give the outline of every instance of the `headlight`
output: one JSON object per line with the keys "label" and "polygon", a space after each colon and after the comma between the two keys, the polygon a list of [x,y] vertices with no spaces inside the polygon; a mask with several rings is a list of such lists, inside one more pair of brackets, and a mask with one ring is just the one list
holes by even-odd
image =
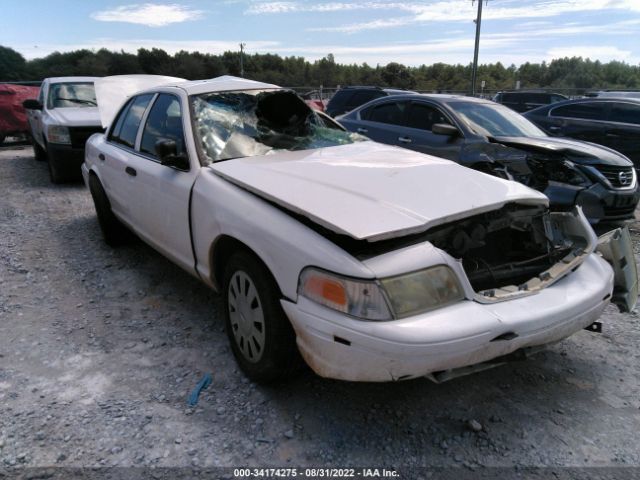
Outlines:
{"label": "headlight", "polygon": [[393,318],[379,286],[375,281],[357,280],[344,277],[311,268],[307,268],[301,273],[298,288],[298,293],[324,306],[347,314],[352,316],[369,320],[389,320]]}
{"label": "headlight", "polygon": [[47,132],[48,141],[51,143],[62,144],[71,144],[71,141],[69,131],[67,127],[59,125],[52,125],[48,127]]}
{"label": "headlight", "polygon": [[311,268],[304,269],[300,277],[298,291],[300,295],[327,307],[361,319],[382,321],[403,318],[445,306],[464,299],[464,293],[454,272],[448,266],[437,266],[423,270],[375,281],[352,279]]}
{"label": "headlight", "polygon": [[390,300],[391,306],[396,318],[403,318],[447,305],[464,299],[464,293],[455,274],[449,267],[442,265],[406,274],[381,280],[382,285],[386,291]]}

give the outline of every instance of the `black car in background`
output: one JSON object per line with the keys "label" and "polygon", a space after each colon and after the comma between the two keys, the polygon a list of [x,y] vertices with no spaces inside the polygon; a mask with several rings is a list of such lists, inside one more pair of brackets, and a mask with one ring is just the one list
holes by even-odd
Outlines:
{"label": "black car in background", "polygon": [[348,130],[360,133],[378,142],[399,146],[455,161],[465,166],[504,178],[515,180],[543,192],[549,197],[553,209],[562,210],[580,204],[586,216],[593,225],[603,220],[621,220],[632,218],[640,196],[636,173],[630,160],[609,148],[575,140],[550,137],[521,115],[506,107],[487,100],[451,95],[414,95],[388,97],[372,101],[337,119]]}
{"label": "black car in background", "polygon": [[617,98],[597,97],[571,100],[539,108],[526,113],[525,117],[553,136],[568,137],[588,141],[609,147],[627,156],[634,164],[636,169],[640,169],[640,99],[621,97]]}
{"label": "black car in background", "polygon": [[499,92],[492,98],[495,102],[500,103],[518,112],[525,112],[541,106],[563,101],[568,99],[566,96],[556,93],[541,91],[535,91],[519,90],[517,91],[509,91]]}
{"label": "black car in background", "polygon": [[383,97],[400,94],[415,93],[411,91],[377,87],[373,86],[348,86],[340,89],[332,96],[326,107],[325,112],[333,117],[343,114],[372,100]]}

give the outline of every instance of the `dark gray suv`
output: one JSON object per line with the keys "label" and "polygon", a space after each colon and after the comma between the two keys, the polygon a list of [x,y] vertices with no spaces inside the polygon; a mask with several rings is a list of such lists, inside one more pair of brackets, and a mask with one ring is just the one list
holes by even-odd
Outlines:
{"label": "dark gray suv", "polygon": [[340,89],[335,93],[326,106],[325,112],[332,117],[343,114],[352,110],[357,107],[375,99],[392,95],[412,93],[417,93],[411,91],[377,87],[373,86],[348,86]]}

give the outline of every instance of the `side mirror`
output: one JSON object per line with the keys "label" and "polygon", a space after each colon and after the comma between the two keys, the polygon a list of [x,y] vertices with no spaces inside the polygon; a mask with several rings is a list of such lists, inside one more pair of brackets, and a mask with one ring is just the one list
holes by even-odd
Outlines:
{"label": "side mirror", "polygon": [[433,134],[449,136],[455,136],[459,134],[458,130],[455,126],[448,124],[441,123],[437,123],[432,125],[432,130],[431,130]]}
{"label": "side mirror", "polygon": [[159,158],[162,165],[176,168],[182,170],[188,170],[190,166],[188,159],[185,154],[177,154],[177,143],[173,140],[158,140],[155,145],[155,151]]}
{"label": "side mirror", "polygon": [[43,106],[37,99],[26,99],[28,100],[24,100],[22,104],[25,109],[32,110],[42,110]]}

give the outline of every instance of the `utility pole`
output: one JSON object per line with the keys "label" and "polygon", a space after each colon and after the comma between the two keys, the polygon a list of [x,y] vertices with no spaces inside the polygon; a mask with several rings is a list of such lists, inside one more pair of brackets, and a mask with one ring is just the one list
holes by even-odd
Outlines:
{"label": "utility pole", "polygon": [[[478,9],[477,18],[474,20],[476,24],[475,44],[473,65],[472,68],[472,86],[471,84],[472,95],[475,96],[476,92],[476,82],[478,62],[479,46],[481,26],[482,10],[482,6],[483,0],[478,0]],[[472,0],[472,4],[476,0]]]}
{"label": "utility pole", "polygon": [[246,45],[245,43],[241,43],[239,44],[240,48],[240,76],[243,77],[244,77],[243,57],[244,48]]}

